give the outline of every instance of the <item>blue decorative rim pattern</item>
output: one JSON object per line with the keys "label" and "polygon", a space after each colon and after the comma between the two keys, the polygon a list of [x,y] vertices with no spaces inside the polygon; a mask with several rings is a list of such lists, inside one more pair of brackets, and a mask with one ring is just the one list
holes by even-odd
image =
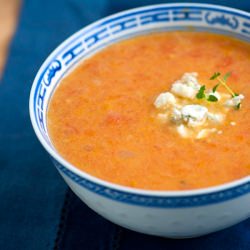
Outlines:
{"label": "blue decorative rim pattern", "polygon": [[121,191],[89,180],[79,175],[73,166],[64,168],[65,162],[55,151],[49,139],[46,122],[46,107],[53,92],[59,82],[78,62],[94,53],[104,47],[119,40],[146,33],[165,30],[176,30],[187,29],[191,26],[199,30],[207,30],[236,36],[245,40],[250,41],[250,15],[244,12],[212,5],[192,4],[161,4],[163,5],[148,6],[120,13],[97,22],[81,30],[67,40],[56,50],[51,55],[45,62],[38,73],[33,85],[30,98],[30,107],[31,119],[37,135],[41,142],[54,159],[57,169],[67,176],[76,183],[89,190],[103,196],[114,200],[136,205],[156,207],[189,207],[205,205],[221,202],[241,196],[250,192],[250,182],[231,188],[220,191],[211,192],[206,194],[195,195],[161,196],[144,195]]}
{"label": "blue decorative rim pattern", "polygon": [[200,206],[217,203],[229,200],[240,196],[250,192],[250,183],[245,184],[238,186],[235,188],[228,189],[224,191],[215,192],[211,194],[206,195],[202,195],[182,196],[176,197],[156,196],[138,195],[131,193],[126,192],[122,192],[118,190],[111,189],[95,183],[83,178],[69,170],[53,159],[53,161],[58,170],[60,171],[68,177],[73,181],[79,185],[97,194],[111,199],[117,201],[124,202],[130,204],[144,206],[148,207],[169,208],[174,208],[193,207]]}

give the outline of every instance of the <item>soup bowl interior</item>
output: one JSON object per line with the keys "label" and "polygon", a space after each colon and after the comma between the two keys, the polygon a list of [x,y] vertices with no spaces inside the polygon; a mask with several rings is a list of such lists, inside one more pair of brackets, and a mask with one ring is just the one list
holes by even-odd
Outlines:
{"label": "soup bowl interior", "polygon": [[30,114],[33,127],[38,138],[51,157],[59,172],[74,192],[91,208],[106,218],[120,225],[137,231],[154,235],[177,238],[192,237],[202,235],[222,229],[249,217],[250,199],[250,181],[249,177],[226,184],[210,188],[187,191],[155,191],[135,189],[114,184],[97,178],[81,171],[61,157],[54,147],[48,133],[47,122],[47,113],[49,101],[60,81],[80,63],[105,47],[118,41],[148,33],[178,30],[187,30],[204,31],[229,35],[250,42],[250,15],[245,12],[220,6],[201,4],[161,4],[133,9],[110,16],[83,28],[65,41],[48,57],[41,67],[35,78],[30,95]]}

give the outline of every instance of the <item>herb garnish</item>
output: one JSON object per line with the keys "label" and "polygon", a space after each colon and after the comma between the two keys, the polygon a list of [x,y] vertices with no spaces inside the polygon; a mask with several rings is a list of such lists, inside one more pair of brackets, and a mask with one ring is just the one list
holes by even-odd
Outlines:
{"label": "herb garnish", "polygon": [[215,79],[222,74],[219,72],[215,72],[210,78],[210,80],[214,80]]}
{"label": "herb garnish", "polygon": [[206,97],[205,93],[205,89],[206,89],[205,85],[202,85],[199,90],[197,94],[196,95],[197,99],[202,99]]}
{"label": "herb garnish", "polygon": [[231,95],[233,97],[237,96],[238,95],[234,92],[232,90],[227,84],[228,83],[226,83],[228,79],[231,75],[231,72],[227,72],[223,77],[224,78],[219,77],[221,76],[221,73],[217,72],[215,72],[210,78],[210,80],[216,80],[214,79],[218,80],[219,83],[218,84],[214,86],[213,91],[214,92],[215,92],[217,88],[221,85],[223,85],[226,89]]}
{"label": "herb garnish", "polygon": [[[210,102],[217,102],[218,100],[218,99],[215,95],[215,93],[220,85],[223,85],[226,89],[231,95],[233,97],[235,97],[239,95],[231,90],[233,89],[231,89],[226,83],[231,74],[231,72],[227,72],[222,78],[220,72],[215,72],[210,78],[210,80],[217,80],[218,82],[212,89],[212,93],[207,95],[205,94],[206,86],[204,85],[201,86],[196,96],[197,99],[205,99]],[[239,109],[241,104],[239,103],[236,107],[236,109]]]}
{"label": "herb garnish", "polygon": [[214,102],[218,101],[218,98],[214,95],[215,90],[216,91],[216,88],[219,86],[214,86],[216,87],[212,94],[209,94],[208,97],[205,93],[206,87],[205,85],[202,85],[199,90],[197,94],[196,93],[196,98],[199,99],[205,99],[210,102]]}
{"label": "herb garnish", "polygon": [[216,91],[219,86],[219,84],[217,84],[213,87],[212,92],[215,93]]}
{"label": "herb garnish", "polygon": [[235,106],[235,109],[238,109],[236,110],[240,109],[241,105],[241,103],[239,103]]}
{"label": "herb garnish", "polygon": [[209,95],[207,99],[208,101],[213,102],[217,102],[218,100],[218,98],[217,97],[213,95]]}

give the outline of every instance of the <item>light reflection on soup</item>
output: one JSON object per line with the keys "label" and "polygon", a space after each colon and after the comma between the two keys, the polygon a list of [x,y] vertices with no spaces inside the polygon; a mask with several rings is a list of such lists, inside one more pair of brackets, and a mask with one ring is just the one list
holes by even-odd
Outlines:
{"label": "light reflection on soup", "polygon": [[[78,66],[70,75],[63,79],[53,96],[48,110],[48,124],[49,132],[55,147],[63,157],[78,168],[92,175],[111,182],[132,187],[154,190],[184,190],[208,187],[238,179],[250,174],[250,77],[249,69],[250,61],[250,44],[225,36],[206,33],[184,32],[180,31],[142,36],[114,44],[98,53]],[[212,84],[208,79],[215,71],[227,72],[231,70],[230,85],[237,93],[242,93],[245,97],[240,110],[231,112],[223,126],[223,133],[214,135],[201,140],[186,139],[182,138],[168,126],[157,122],[153,117],[154,109],[153,102],[158,94],[170,88],[171,84],[185,72],[198,72],[200,80],[208,86]],[[236,122],[236,126],[230,125],[230,121]]]}

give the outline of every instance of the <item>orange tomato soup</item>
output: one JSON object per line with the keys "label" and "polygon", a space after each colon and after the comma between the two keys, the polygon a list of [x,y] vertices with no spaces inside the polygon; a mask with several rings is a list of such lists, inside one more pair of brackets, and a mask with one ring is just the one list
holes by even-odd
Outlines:
{"label": "orange tomato soup", "polygon": [[[57,151],[68,161],[80,169],[92,175],[104,180],[131,187],[153,190],[184,190],[208,187],[232,181],[250,175],[250,75],[249,71],[250,61],[250,44],[245,42],[222,35],[199,32],[189,32],[179,31],[151,34],[137,37],[117,43],[104,49],[82,63],[71,73],[61,81],[50,102],[48,113],[48,127],[50,136]],[[245,96],[240,110],[236,110],[229,113],[223,125],[223,133],[211,135],[201,140],[182,138],[167,125],[157,122],[153,117],[155,110],[153,104],[156,97],[162,92],[167,91],[175,80],[180,78],[184,72],[195,72],[199,72],[199,80],[211,87],[213,83],[208,78],[216,71],[224,72],[231,71],[230,85],[236,92],[241,93]],[[236,122],[236,126],[231,126],[230,121]]]}

